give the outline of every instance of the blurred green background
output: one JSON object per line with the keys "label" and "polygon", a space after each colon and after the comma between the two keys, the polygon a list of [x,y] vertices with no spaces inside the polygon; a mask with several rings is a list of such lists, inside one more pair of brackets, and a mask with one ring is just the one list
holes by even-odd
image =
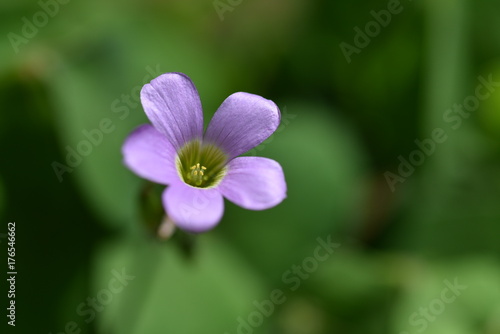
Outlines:
{"label": "blurred green background", "polygon": [[[0,213],[3,235],[9,221],[16,221],[16,327],[6,326],[7,284],[1,283],[2,326],[10,333],[160,333],[405,334],[412,333],[500,334],[500,90],[496,82],[500,81],[500,2],[493,0],[354,0],[94,1],[4,1],[0,3],[0,102]],[[288,185],[288,198],[278,207],[262,212],[249,212],[226,201],[225,217],[213,231],[194,237],[177,232],[171,240],[159,240],[143,222],[158,205],[158,190],[123,167],[120,148],[129,131],[147,121],[137,97],[141,86],[162,72],[183,72],[190,76],[201,94],[206,124],[222,101],[234,91],[247,91],[274,100],[283,111],[282,125],[270,139],[248,154],[273,158],[283,165]],[[319,239],[340,244],[323,262],[314,258]],[[101,127],[104,121],[110,128],[95,145],[84,148],[85,134]],[[6,282],[7,240],[0,234],[2,260],[1,281]],[[78,147],[89,153],[69,167],[66,155]],[[444,131],[446,140],[438,143],[432,139],[435,128]],[[58,178],[54,168],[58,163],[68,166]],[[272,302],[275,291],[282,292],[280,303]],[[465,104],[470,112],[452,108]],[[426,151],[420,148],[416,141],[427,143]],[[482,98],[475,100],[478,84]]]}

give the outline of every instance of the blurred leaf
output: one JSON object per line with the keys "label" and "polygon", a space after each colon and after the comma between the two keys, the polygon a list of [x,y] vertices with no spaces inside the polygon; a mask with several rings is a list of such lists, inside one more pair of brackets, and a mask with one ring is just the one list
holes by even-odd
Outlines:
{"label": "blurred leaf", "polygon": [[66,286],[58,288],[65,290],[59,301],[59,306],[54,312],[57,318],[57,325],[51,328],[51,333],[57,333],[66,332],[66,326],[76,326],[72,324],[76,324],[77,328],[81,330],[81,333],[91,333],[91,327],[79,318],[78,310],[81,304],[87,302],[87,298],[91,298],[96,296],[88,296],[89,288],[89,278],[88,267],[82,267],[78,270],[77,270],[73,277],[68,277]]}
{"label": "blurred leaf", "polygon": [[0,216],[3,216],[3,214],[5,206],[5,194],[3,182],[1,173],[0,176]]}
{"label": "blurred leaf", "polygon": [[387,333],[389,326],[387,319],[392,309],[397,290],[397,280],[398,270],[405,270],[400,267],[401,261],[397,257],[379,254],[366,254],[348,244],[344,244],[324,262],[319,263],[318,270],[310,273],[310,278],[304,281],[304,292],[309,294],[327,311],[330,330],[326,332],[367,333]]}
{"label": "blurred leaf", "polygon": [[394,333],[400,333],[403,329],[409,333],[423,332],[435,334],[446,333],[460,333],[467,334],[484,333],[490,317],[500,308],[500,271],[496,262],[486,258],[472,257],[464,260],[445,263],[420,264],[420,272],[413,271],[413,275],[408,277],[403,294],[394,309]]}
{"label": "blurred leaf", "polygon": [[[498,143],[500,130],[500,89],[497,89],[492,92],[490,97],[482,101],[477,112],[479,122],[482,128],[486,130],[486,134],[492,138],[495,143]],[[500,60],[496,59],[494,62],[487,67],[486,76],[491,75],[493,81],[498,82],[500,77]]]}
{"label": "blurred leaf", "polygon": [[238,316],[246,318],[254,309],[253,301],[268,297],[260,280],[238,256],[218,239],[208,236],[200,236],[197,252],[191,262],[187,261],[172,243],[140,245],[124,241],[119,241],[105,245],[97,254],[96,273],[94,282],[95,292],[107,286],[113,269],[120,271],[124,267],[126,273],[135,277],[124,289],[121,293],[115,295],[113,300],[99,316],[98,327],[101,333],[163,333],[167,332],[184,333],[211,333],[236,332]]}
{"label": "blurred leaf", "polygon": [[[63,180],[69,177],[75,177],[91,205],[112,225],[122,225],[126,222],[131,223],[135,216],[135,207],[134,189],[137,189],[139,179],[134,177],[123,165],[120,149],[123,139],[133,126],[139,123],[140,114],[134,113],[128,108],[128,114],[114,113],[111,106],[114,100],[121,97],[115,93],[116,87],[111,91],[105,89],[100,82],[104,80],[95,71],[91,72],[65,64],[65,70],[53,78],[52,85],[58,117],[59,128],[61,136],[62,149],[66,158],[62,163],[73,169],[72,175],[67,173],[62,175]],[[120,119],[124,115],[128,116]]]}
{"label": "blurred leaf", "polygon": [[500,267],[497,260],[489,256],[471,256],[461,261],[457,261],[450,266],[462,283],[467,285],[467,289],[460,298],[460,304],[464,306],[464,310],[476,323],[485,324],[488,317],[494,315],[500,308]]}
{"label": "blurred leaf", "polygon": [[[453,256],[462,255],[472,252],[498,252],[500,245],[496,237],[500,232],[498,203],[500,199],[500,179],[498,175],[498,158],[481,135],[469,124],[465,124],[456,132],[451,132],[447,141],[437,148],[435,154],[427,158],[425,165],[416,168],[417,172],[408,178],[404,186],[417,186],[416,191],[411,192],[411,196],[407,200],[407,209],[403,212],[399,222],[390,233],[390,244],[428,255]],[[442,159],[441,154],[447,155],[444,168],[449,171],[444,178],[436,178],[436,159]],[[449,143],[457,148],[446,147]]]}
{"label": "blurred leaf", "polygon": [[349,314],[354,315],[360,312],[369,310],[376,305],[380,305],[381,300],[385,300],[390,287],[394,288],[395,284],[389,278],[388,272],[391,264],[395,264],[394,258],[389,262],[379,255],[370,256],[364,255],[358,251],[341,246],[326,262],[321,263],[317,271],[311,274],[311,278],[305,284],[308,290],[313,292],[334,306],[339,313]]}

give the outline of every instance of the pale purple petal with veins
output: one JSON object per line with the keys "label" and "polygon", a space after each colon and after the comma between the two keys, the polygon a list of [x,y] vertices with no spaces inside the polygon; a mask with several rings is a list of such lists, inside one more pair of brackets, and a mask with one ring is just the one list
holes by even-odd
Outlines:
{"label": "pale purple petal with veins", "polygon": [[280,112],[275,103],[260,96],[247,93],[239,92],[231,95],[225,100],[214,115],[206,131],[204,139],[217,145],[222,148],[224,152],[228,154],[231,159],[248,151],[261,143],[269,137],[277,128],[280,122]]}
{"label": "pale purple petal with veins", "polygon": [[203,116],[201,103],[198,92],[189,77],[181,73],[166,73],[153,80],[148,84],[144,85],[141,91],[141,101],[145,111],[149,119],[157,130],[164,134],[177,150],[187,142],[193,139],[201,139],[203,131]]}
{"label": "pale purple petal with veins", "polygon": [[146,124],[138,127],[128,136],[122,148],[122,152],[126,166],[140,176],[153,182],[166,185],[180,179],[175,167],[175,160],[176,152],[174,148],[164,135],[150,125]]}
{"label": "pale purple petal with veins", "polygon": [[178,182],[168,187],[163,194],[163,204],[169,217],[181,228],[188,231],[197,233],[206,231],[218,224],[222,217],[224,209],[224,204],[222,195],[215,188],[207,189],[195,188],[187,185],[181,182]]}
{"label": "pale purple petal with veins", "polygon": [[232,160],[228,165],[228,171],[218,188],[224,197],[236,204],[244,208],[254,210],[262,210],[270,208],[282,202],[286,197],[287,188],[283,171],[279,163],[271,159],[260,157],[240,157]]}

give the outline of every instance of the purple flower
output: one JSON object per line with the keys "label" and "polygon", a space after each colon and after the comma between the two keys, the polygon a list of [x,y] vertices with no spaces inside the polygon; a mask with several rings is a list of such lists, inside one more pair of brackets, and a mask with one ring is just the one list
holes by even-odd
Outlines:
{"label": "purple flower", "polygon": [[196,89],[190,78],[181,73],[166,73],[146,84],[141,91],[141,99],[145,112],[152,124],[141,125],[129,135],[122,148],[125,164],[138,175],[156,183],[168,185],[162,196],[163,205],[169,218],[182,229],[193,232],[201,232],[212,228],[221,220],[224,209],[223,197],[244,208],[252,210],[264,210],[277,205],[285,198],[287,189],[282,168],[276,161],[261,157],[237,157],[263,142],[277,129],[281,117],[279,109],[274,102],[252,94],[241,92],[230,95],[222,104],[213,117],[204,134],[203,131],[203,114],[200,98]]}

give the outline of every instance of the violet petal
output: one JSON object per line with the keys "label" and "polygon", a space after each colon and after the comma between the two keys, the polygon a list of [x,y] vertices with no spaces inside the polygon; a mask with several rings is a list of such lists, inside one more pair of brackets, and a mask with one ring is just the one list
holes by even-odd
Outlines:
{"label": "violet petal", "polygon": [[224,208],[223,196],[215,188],[209,189],[196,188],[187,185],[182,182],[177,182],[166,189],[163,194],[163,204],[168,216],[174,221],[177,226],[185,230],[196,233],[203,232],[212,228],[217,225],[223,216]]}
{"label": "violet petal", "polygon": [[268,138],[277,128],[280,122],[280,112],[275,103],[260,96],[242,92],[231,94],[226,100],[225,100],[214,115],[207,129],[205,136],[205,140],[214,143],[223,149],[230,159],[244,153],[258,145]]}
{"label": "violet petal", "polygon": [[165,185],[180,179],[175,167],[175,158],[176,152],[174,148],[164,135],[157,130],[150,124],[146,124],[138,127],[127,137],[122,147],[122,153],[124,157],[124,162],[126,166],[138,175],[153,182]]}
{"label": "violet petal", "polygon": [[273,207],[281,202],[286,198],[287,186],[285,180],[283,171],[279,163],[271,159],[260,157],[238,157],[229,162],[228,167],[228,171],[218,188],[222,195],[232,202],[244,208],[252,210],[263,210]]}
{"label": "violet petal", "polygon": [[187,142],[194,139],[201,139],[203,131],[203,116],[201,103],[199,95],[192,81],[185,75],[181,73],[166,73],[154,79],[148,84],[144,85],[141,91],[141,102],[148,117],[157,130],[164,134],[177,150]]}

